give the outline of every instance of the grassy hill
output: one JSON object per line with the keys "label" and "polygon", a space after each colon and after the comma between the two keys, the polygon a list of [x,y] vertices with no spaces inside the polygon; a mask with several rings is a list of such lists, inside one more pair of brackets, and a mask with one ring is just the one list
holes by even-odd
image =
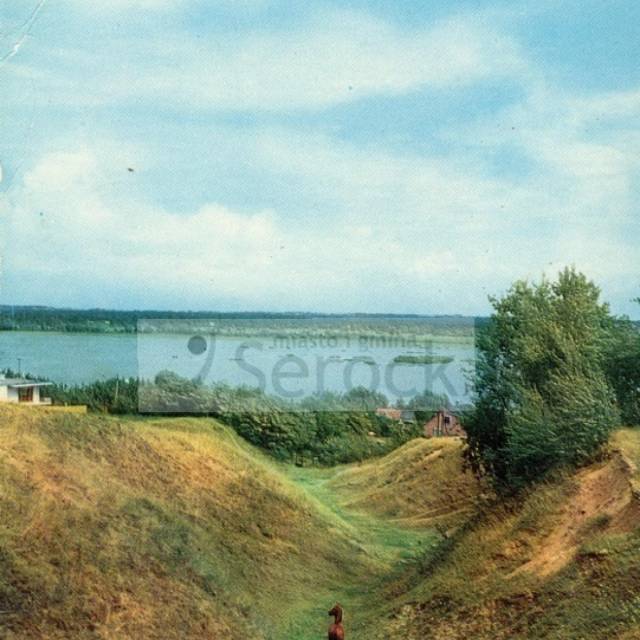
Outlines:
{"label": "grassy hill", "polygon": [[419,438],[409,442],[382,458],[357,465],[346,467],[333,475],[330,486],[334,493],[351,509],[366,510],[394,523],[415,528],[433,528],[445,530],[458,526],[466,521],[474,509],[480,491],[485,490],[470,473],[464,473],[461,441],[456,438],[443,438],[425,439]]}
{"label": "grassy hill", "polygon": [[402,582],[402,595],[394,603],[395,618],[389,625],[389,630],[408,640],[428,637],[436,640],[470,638],[500,640],[550,639],[564,640],[640,638],[640,499],[638,465],[640,461],[640,431],[624,430],[615,434],[606,458],[573,474],[561,476],[533,490],[523,498],[489,506],[455,535],[446,554]]}
{"label": "grassy hill", "polygon": [[[294,637],[300,639],[322,637],[327,621],[326,610],[339,598],[352,613],[371,604],[373,586],[384,581],[406,561],[421,554],[438,540],[435,532],[392,526],[364,514],[338,513],[330,495],[321,494],[325,479],[285,469],[268,459],[217,422],[204,419],[119,420],[112,418],[51,413],[45,410],[4,407],[0,411],[0,636],[4,638],[150,638],[273,638]],[[357,615],[358,627],[365,627],[364,615]]]}
{"label": "grassy hill", "polygon": [[629,430],[617,432],[608,457],[572,475],[560,476],[518,500],[499,503],[462,468],[459,440],[414,440],[380,460],[329,469],[303,469],[275,464],[217,422],[201,418],[129,419],[71,415],[6,406],[0,409],[0,637],[12,640],[233,638],[271,640],[324,638],[329,607],[338,599],[345,607],[350,640],[377,640],[392,634],[408,639],[506,638],[525,639],[640,638],[640,522],[639,493],[640,433]]}

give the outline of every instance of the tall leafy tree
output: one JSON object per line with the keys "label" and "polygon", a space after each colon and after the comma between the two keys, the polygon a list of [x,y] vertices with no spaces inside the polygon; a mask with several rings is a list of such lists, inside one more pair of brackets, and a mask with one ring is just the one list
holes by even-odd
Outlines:
{"label": "tall leafy tree", "polygon": [[608,306],[599,302],[599,289],[583,275],[572,269],[564,269],[554,283],[544,280],[540,283],[516,282],[503,298],[493,298],[494,313],[478,339],[478,354],[475,387],[475,408],[465,419],[469,445],[468,456],[475,468],[491,473],[500,485],[517,487],[540,477],[555,466],[587,460],[606,439],[611,429],[618,421],[615,397],[605,374],[606,362],[605,356],[610,320]]}
{"label": "tall leafy tree", "polygon": [[606,372],[610,383],[615,390],[623,421],[628,425],[640,425],[640,327],[632,322],[627,318],[617,318],[612,320],[611,325],[610,337],[607,347]]}

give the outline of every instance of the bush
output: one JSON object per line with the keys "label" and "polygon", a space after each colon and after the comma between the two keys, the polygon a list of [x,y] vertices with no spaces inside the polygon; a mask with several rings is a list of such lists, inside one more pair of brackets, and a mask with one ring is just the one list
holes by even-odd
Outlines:
{"label": "bush", "polygon": [[327,393],[307,399],[295,406],[265,394],[258,389],[250,387],[231,387],[225,384],[209,386],[183,378],[170,371],[163,371],[157,375],[153,382],[116,379],[75,386],[57,385],[52,386],[52,397],[57,404],[85,404],[93,411],[118,414],[127,413],[138,413],[140,405],[149,414],[201,415],[213,416],[232,427],[242,437],[280,460],[295,460],[301,463],[336,464],[360,460],[385,453],[417,435],[417,425],[407,425],[375,415],[375,409],[388,403],[387,399],[381,394],[359,387],[345,394]]}
{"label": "bush", "polygon": [[86,405],[90,410],[118,414],[133,414],[138,412],[138,379],[133,379],[115,378],[84,385],[74,385],[54,384],[48,388],[48,392],[54,404],[71,405]]}

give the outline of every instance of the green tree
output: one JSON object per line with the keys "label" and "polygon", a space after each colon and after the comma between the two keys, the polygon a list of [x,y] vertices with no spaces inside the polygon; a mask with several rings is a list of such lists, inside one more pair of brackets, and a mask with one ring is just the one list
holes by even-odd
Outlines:
{"label": "green tree", "polygon": [[639,327],[627,318],[616,318],[611,322],[610,337],[607,347],[606,368],[608,378],[616,393],[622,419],[627,425],[640,425],[640,332]]}
{"label": "green tree", "polygon": [[447,394],[437,394],[427,389],[412,398],[400,407],[414,411],[415,419],[419,422],[423,422],[430,419],[436,411],[442,408],[450,408],[450,402]]}
{"label": "green tree", "polygon": [[475,408],[464,418],[468,437],[468,457],[475,468],[493,475],[499,485],[518,487],[540,477],[557,465],[580,463],[589,458],[608,437],[609,432],[618,420],[614,394],[605,374],[606,364],[605,352],[609,337],[610,317],[607,305],[599,303],[599,289],[583,275],[572,269],[564,269],[554,283],[544,280],[539,284],[517,281],[503,298],[491,300],[495,310],[490,321],[479,334],[475,387]]}

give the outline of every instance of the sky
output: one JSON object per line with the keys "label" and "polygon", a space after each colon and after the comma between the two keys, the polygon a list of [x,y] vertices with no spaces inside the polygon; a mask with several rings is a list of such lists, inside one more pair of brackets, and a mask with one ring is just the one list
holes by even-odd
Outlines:
{"label": "sky", "polygon": [[263,0],[4,0],[0,8],[0,303],[119,308],[485,314],[490,310],[489,295],[502,295],[514,280],[552,277],[571,264],[596,281],[614,312],[640,317],[640,260],[640,4],[631,0],[478,1],[358,0],[291,2]]}

